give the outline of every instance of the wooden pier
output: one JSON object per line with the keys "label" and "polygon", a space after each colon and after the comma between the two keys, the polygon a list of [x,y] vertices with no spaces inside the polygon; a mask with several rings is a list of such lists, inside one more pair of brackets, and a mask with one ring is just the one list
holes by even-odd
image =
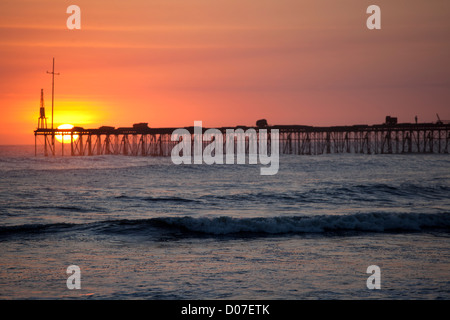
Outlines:
{"label": "wooden pier", "polygon": [[[266,129],[270,136],[271,130],[275,129],[279,130],[279,138],[280,154],[315,155],[333,153],[386,154],[417,153],[450,153],[450,123],[402,123],[386,124],[320,127],[297,125],[282,125],[246,127],[242,126],[217,128],[225,135],[227,129],[259,130]],[[46,156],[64,155],[77,156],[110,155],[148,156],[170,156],[172,148],[180,142],[171,140],[171,135],[176,128],[149,128],[145,122],[128,127],[117,128],[109,127],[102,127],[94,129],[85,129],[77,126],[72,129],[38,129],[34,131],[35,137],[35,155],[42,154]],[[55,135],[70,136],[70,142],[62,143],[55,141]],[[194,134],[194,127],[185,127],[190,133]],[[202,128],[203,132],[209,128]]]}

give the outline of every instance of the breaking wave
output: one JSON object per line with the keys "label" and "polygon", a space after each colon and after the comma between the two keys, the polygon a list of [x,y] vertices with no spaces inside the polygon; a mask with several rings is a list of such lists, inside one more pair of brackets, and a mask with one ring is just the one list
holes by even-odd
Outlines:
{"label": "breaking wave", "polygon": [[108,220],[82,224],[59,223],[51,224],[36,224],[0,227],[0,237],[4,239],[13,236],[69,232],[90,232],[113,235],[121,235],[130,236],[139,235],[160,237],[166,235],[179,236],[212,235],[210,236],[229,235],[243,236],[250,235],[275,235],[315,233],[321,234],[352,231],[357,232],[391,232],[395,233],[416,232],[431,230],[450,232],[450,213],[425,214],[413,213],[358,213],[346,215],[296,216],[283,217],[237,218],[225,216],[212,218],[204,217],[161,217],[157,218],[129,220],[125,219],[117,220]]}

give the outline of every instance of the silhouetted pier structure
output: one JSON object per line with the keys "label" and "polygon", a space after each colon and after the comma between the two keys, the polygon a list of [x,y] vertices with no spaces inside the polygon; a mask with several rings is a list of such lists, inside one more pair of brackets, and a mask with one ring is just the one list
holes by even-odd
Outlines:
{"label": "silhouetted pier structure", "polygon": [[[280,154],[314,155],[332,153],[385,154],[414,153],[450,153],[450,123],[438,123],[387,123],[376,125],[360,125],[321,127],[297,125],[281,125],[248,127],[244,126],[217,128],[225,135],[226,129],[241,130],[255,129],[258,134],[259,129],[267,129],[269,144],[271,130],[279,129],[279,140]],[[86,129],[78,127],[71,129],[46,129],[40,128],[34,131],[35,137],[35,153],[47,155],[62,155],[81,156],[104,155],[157,156],[170,156],[172,148],[180,141],[171,141],[171,135],[176,128],[149,128],[145,122],[131,127],[114,128],[106,126],[94,129]],[[70,136],[70,142],[53,144],[52,140],[57,135]],[[194,138],[194,127],[185,127],[190,133]],[[211,142],[204,141],[203,148]],[[248,152],[248,137],[246,143],[246,152]],[[38,139],[44,142],[39,146]],[[209,128],[202,128],[203,132]],[[226,140],[224,136],[224,145]]]}

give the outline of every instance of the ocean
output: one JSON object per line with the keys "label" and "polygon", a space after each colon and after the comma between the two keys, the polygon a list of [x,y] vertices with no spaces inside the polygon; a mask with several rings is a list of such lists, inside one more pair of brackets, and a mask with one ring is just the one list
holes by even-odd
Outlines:
{"label": "ocean", "polygon": [[[52,299],[241,300],[263,300],[450,299],[450,158],[448,154],[392,154],[386,155],[332,154],[312,156],[280,155],[278,174],[271,176],[260,176],[260,165],[174,165],[169,157],[142,157],[120,156],[52,157],[34,156],[34,146],[0,146],[0,299]],[[69,289],[67,267],[78,266],[80,289]],[[369,288],[368,266],[379,266],[378,279],[379,289]]]}

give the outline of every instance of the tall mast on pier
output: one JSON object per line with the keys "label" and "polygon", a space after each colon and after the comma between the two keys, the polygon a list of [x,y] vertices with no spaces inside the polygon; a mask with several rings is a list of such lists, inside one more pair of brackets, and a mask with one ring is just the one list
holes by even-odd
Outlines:
{"label": "tall mast on pier", "polygon": [[60,75],[60,73],[55,73],[55,58],[53,58],[53,65],[52,72],[47,71],[48,74],[52,74],[52,118],[51,122],[52,136],[52,143],[53,149],[54,151],[54,147],[55,141],[54,142],[55,136],[53,131],[54,127],[54,121],[53,123],[54,115],[54,76],[56,75]]}

